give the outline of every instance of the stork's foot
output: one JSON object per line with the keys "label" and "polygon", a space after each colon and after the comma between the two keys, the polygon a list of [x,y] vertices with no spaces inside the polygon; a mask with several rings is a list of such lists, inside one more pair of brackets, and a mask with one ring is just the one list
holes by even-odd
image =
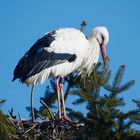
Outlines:
{"label": "stork's foot", "polygon": [[64,120],[70,123],[71,124],[77,124],[79,122],[73,121],[69,118],[66,116],[64,116],[63,119]]}

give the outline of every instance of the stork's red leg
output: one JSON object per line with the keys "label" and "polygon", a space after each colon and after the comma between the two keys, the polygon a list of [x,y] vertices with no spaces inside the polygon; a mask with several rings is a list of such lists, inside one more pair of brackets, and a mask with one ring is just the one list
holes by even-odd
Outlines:
{"label": "stork's red leg", "polygon": [[59,119],[63,118],[62,117],[61,112],[61,106],[60,102],[61,104],[60,99],[60,90],[59,83],[59,79],[57,77],[56,84],[57,91],[58,103],[58,111]]}
{"label": "stork's red leg", "polygon": [[60,89],[61,89],[60,92],[61,90],[62,103],[62,107],[64,115],[65,116],[67,116],[66,111],[64,98],[63,85],[61,82]]}
{"label": "stork's red leg", "polygon": [[59,83],[60,91],[61,91],[62,103],[63,115],[64,115],[63,118],[64,120],[69,122],[72,123],[77,123],[75,122],[70,119],[69,118],[67,115],[65,104],[64,96],[63,87],[63,83],[62,76]]}
{"label": "stork's red leg", "polygon": [[[69,122],[70,123],[74,124],[78,122],[76,122],[71,120],[67,115],[66,108],[65,110],[65,105],[64,96],[63,89],[61,88],[62,102],[63,111],[64,115],[63,118],[64,120]],[[63,86],[62,85],[62,87],[63,87]]]}
{"label": "stork's red leg", "polygon": [[67,121],[71,123],[78,123],[76,122],[75,122],[68,118],[67,115],[65,105],[64,95],[63,88],[63,77],[59,77],[61,78],[57,77],[56,86],[57,90],[58,102],[58,113],[60,120],[62,117],[62,113],[61,115],[62,111],[61,113],[61,106],[60,95],[61,93],[62,103],[63,114],[63,118],[66,122]]}
{"label": "stork's red leg", "polygon": [[61,94],[62,100],[62,106],[64,117],[64,118],[68,118],[67,115],[66,111],[64,98],[63,85],[63,77],[61,76],[59,80],[59,86]]}

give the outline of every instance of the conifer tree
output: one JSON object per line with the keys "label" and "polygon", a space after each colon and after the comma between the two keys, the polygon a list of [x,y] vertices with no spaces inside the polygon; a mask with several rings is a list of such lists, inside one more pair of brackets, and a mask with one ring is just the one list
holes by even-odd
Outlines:
{"label": "conifer tree", "polygon": [[133,99],[133,103],[134,101],[136,103],[138,108],[125,112],[121,111],[121,108],[125,106],[125,102],[123,97],[119,95],[129,89],[136,82],[133,80],[121,85],[121,82],[122,78],[125,68],[124,64],[119,68],[113,80],[112,84],[111,85],[109,81],[111,76],[111,71],[108,72],[108,68],[104,67],[102,70],[98,70],[99,66],[98,64],[95,69],[93,71],[90,76],[85,78],[85,82],[86,86],[82,85],[83,81],[80,81],[79,86],[81,86],[81,88],[78,94],[80,98],[73,102],[76,106],[86,101],[86,105],[88,112],[86,116],[84,116],[82,112],[77,112],[71,111],[70,114],[74,118],[78,119],[81,123],[81,120],[85,124],[83,128],[82,128],[77,132],[73,134],[76,135],[74,139],[79,140],[77,139],[102,140],[119,140],[126,139],[124,140],[135,139],[140,139],[140,132],[137,130],[132,128],[132,125],[135,124],[139,125],[140,111],[140,101],[138,100]]}

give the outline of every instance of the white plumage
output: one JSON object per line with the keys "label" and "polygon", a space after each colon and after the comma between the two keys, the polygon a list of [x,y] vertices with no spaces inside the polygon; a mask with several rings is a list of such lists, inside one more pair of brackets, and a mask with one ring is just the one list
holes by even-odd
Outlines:
{"label": "white plumage", "polygon": [[72,28],[61,28],[56,30],[52,32],[47,33],[33,45],[25,55],[21,58],[16,67],[14,72],[14,76],[13,80],[17,79],[18,78],[23,82],[27,84],[31,84],[34,85],[38,83],[39,82],[43,83],[48,77],[52,77],[65,76],[73,72],[79,72],[79,74],[82,74],[83,70],[87,72],[88,75],[92,72],[94,64],[98,61],[100,49],[102,54],[103,60],[105,60],[106,55],[105,46],[108,42],[109,38],[108,30],[104,27],[95,27],[91,32],[87,38],[80,30]]}

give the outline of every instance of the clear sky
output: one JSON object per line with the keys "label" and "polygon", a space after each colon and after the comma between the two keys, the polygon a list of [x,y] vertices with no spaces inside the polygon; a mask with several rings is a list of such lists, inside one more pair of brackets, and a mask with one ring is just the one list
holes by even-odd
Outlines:
{"label": "clear sky", "polygon": [[[0,3],[0,84],[0,99],[6,99],[7,102],[2,108],[6,114],[10,108],[13,107],[16,114],[20,111],[22,118],[29,117],[25,107],[29,105],[30,88],[23,84],[19,83],[19,81],[11,82],[13,75],[13,71],[18,61],[24,54],[32,45],[36,40],[43,36],[44,33],[55,29],[61,27],[70,27],[79,28],[82,20],[86,20],[88,25],[87,25],[85,33],[88,34],[92,28],[98,25],[102,25],[106,26],[109,30],[110,34],[110,40],[107,46],[107,53],[110,58],[110,69],[112,69],[114,74],[120,65],[125,64],[126,66],[126,70],[124,76],[123,82],[135,79],[136,83],[134,87],[122,95],[125,97],[126,105],[126,110],[133,109],[135,106],[130,99],[135,98],[140,98],[140,66],[139,62],[140,50],[140,27],[139,29],[140,21],[140,0],[73,0],[23,0],[25,1],[17,0],[1,0]],[[46,84],[42,85],[39,84],[36,88],[35,93],[35,106],[38,107],[39,105],[39,98],[43,96]]]}

